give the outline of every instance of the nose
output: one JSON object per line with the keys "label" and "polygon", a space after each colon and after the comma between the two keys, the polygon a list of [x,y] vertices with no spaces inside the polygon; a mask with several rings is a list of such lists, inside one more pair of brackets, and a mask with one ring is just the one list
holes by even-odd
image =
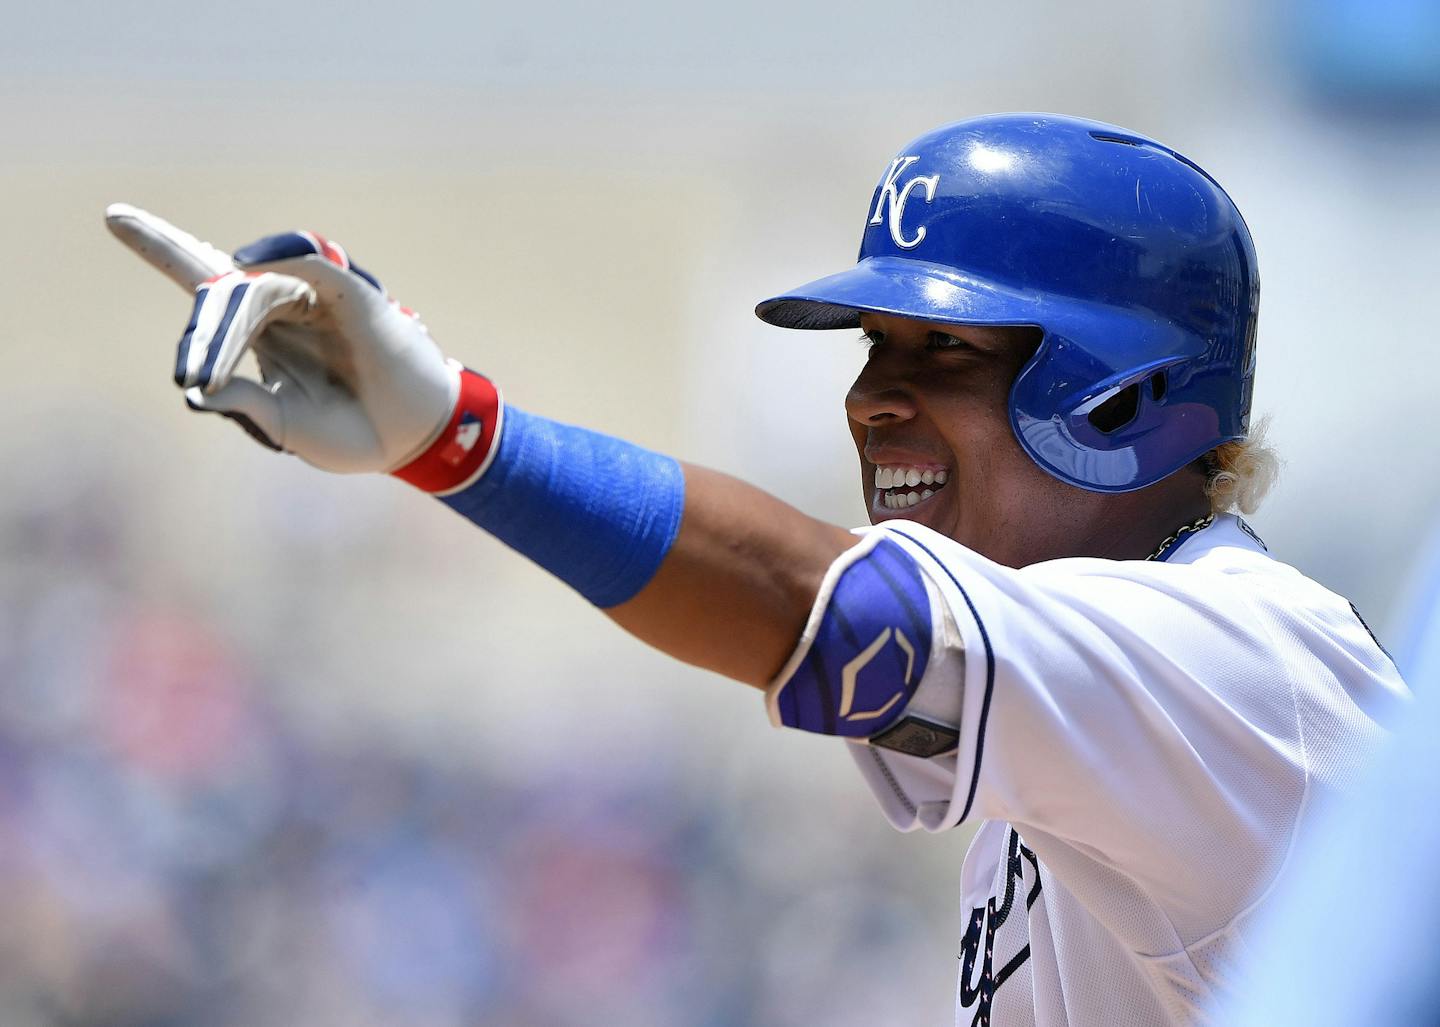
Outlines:
{"label": "nose", "polygon": [[911,419],[917,414],[914,397],[888,355],[873,353],[870,359],[849,390],[845,403],[848,417],[858,425],[869,427],[895,423]]}

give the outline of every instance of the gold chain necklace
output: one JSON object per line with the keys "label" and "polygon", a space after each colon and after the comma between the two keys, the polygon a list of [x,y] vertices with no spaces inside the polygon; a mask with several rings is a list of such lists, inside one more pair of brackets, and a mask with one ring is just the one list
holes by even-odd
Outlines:
{"label": "gold chain necklace", "polygon": [[1144,558],[1148,561],[1156,560],[1185,535],[1199,531],[1211,525],[1214,519],[1214,514],[1210,513],[1187,525],[1181,527],[1163,541],[1150,555]]}

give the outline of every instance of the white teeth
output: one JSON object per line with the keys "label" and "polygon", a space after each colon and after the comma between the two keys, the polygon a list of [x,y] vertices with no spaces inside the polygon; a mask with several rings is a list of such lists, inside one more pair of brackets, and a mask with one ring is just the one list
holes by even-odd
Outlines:
{"label": "white teeth", "polygon": [[[933,496],[936,490],[927,488],[922,491],[914,491],[915,485],[928,485],[943,486],[948,480],[948,471],[944,469],[935,470],[901,466],[877,466],[875,470],[875,488],[881,491],[882,505],[887,509],[905,509]],[[897,492],[885,491],[907,487],[913,491]]]}

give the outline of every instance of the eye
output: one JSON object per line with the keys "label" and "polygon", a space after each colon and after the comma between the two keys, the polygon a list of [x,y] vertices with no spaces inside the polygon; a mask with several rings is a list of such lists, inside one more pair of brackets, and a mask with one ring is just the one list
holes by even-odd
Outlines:
{"label": "eye", "polygon": [[884,343],[885,339],[884,333],[876,329],[877,330],[863,331],[859,341],[868,347],[873,347],[878,346]]}
{"label": "eye", "polygon": [[929,333],[927,340],[927,349],[938,351],[952,351],[973,349],[972,345],[967,341],[956,336],[937,331]]}

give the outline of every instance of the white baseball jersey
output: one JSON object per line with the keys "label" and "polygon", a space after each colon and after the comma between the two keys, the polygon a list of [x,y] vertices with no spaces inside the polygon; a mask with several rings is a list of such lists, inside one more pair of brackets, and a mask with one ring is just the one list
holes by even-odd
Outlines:
{"label": "white baseball jersey", "polygon": [[1166,552],[1164,562],[1062,559],[1017,570],[1000,566],[918,524],[894,521],[877,528],[914,558],[925,580],[934,620],[930,657],[909,708],[959,727],[958,749],[929,759],[851,742],[855,759],[893,826],[942,832],[964,821],[983,821],[964,862],[957,1025],[1124,1026],[1207,1022],[1205,1009],[1236,986],[1253,920],[1324,794],[1346,788],[1383,734],[1376,721],[1408,693],[1392,663],[1347,601],[1271,557],[1248,526],[1226,514]]}

